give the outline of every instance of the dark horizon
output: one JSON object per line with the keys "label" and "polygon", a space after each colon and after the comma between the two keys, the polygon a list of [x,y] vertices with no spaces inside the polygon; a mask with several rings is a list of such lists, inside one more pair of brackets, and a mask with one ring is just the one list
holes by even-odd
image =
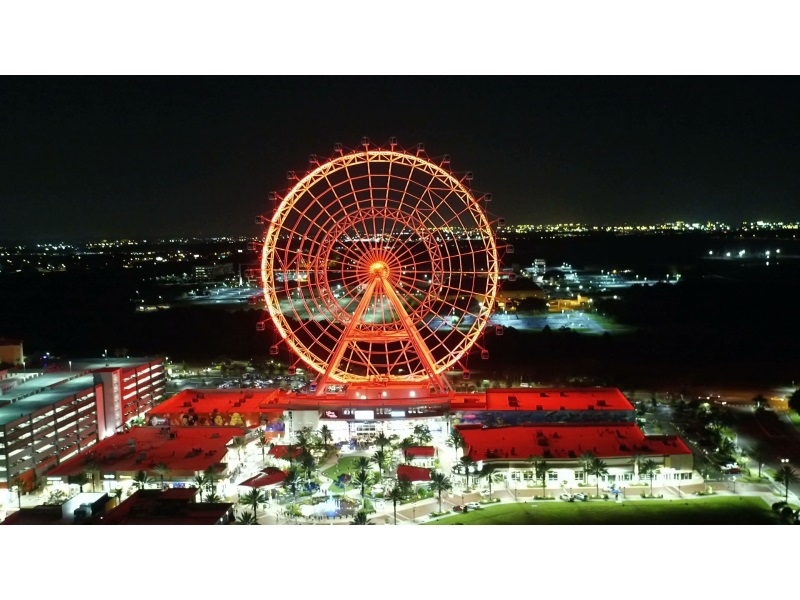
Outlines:
{"label": "dark horizon", "polygon": [[453,171],[474,171],[474,189],[494,194],[493,211],[511,224],[584,223],[591,225],[685,222],[799,221],[800,149],[792,124],[800,93],[797,77],[330,76],[196,77],[118,77],[0,77],[1,159],[5,171],[0,196],[3,207],[0,239],[33,240],[256,236],[264,229],[254,224],[254,215],[268,213],[267,192],[286,190],[286,171],[306,172],[308,154],[331,155],[334,142],[354,149],[363,135],[382,146],[394,135],[405,149],[424,141],[430,157],[451,154]]}

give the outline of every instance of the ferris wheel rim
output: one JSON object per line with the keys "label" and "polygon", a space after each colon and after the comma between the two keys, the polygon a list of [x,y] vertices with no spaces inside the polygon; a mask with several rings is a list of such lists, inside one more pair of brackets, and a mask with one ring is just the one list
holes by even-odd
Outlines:
{"label": "ferris wheel rim", "polygon": [[[486,253],[486,293],[484,297],[486,316],[478,321],[451,351],[449,358],[437,362],[438,373],[442,373],[458,362],[461,358],[475,343],[488,322],[488,317],[494,305],[499,273],[499,261],[497,248],[490,222],[473,194],[454,174],[429,160],[402,151],[379,149],[367,149],[335,157],[319,165],[297,181],[281,201],[269,223],[262,255],[262,273],[265,299],[271,319],[281,337],[302,361],[319,373],[325,373],[325,358],[317,355],[296,337],[298,333],[291,325],[281,309],[281,298],[277,296],[274,264],[276,243],[282,226],[298,201],[318,182],[327,174],[339,169],[384,161],[394,161],[405,166],[413,172],[417,169],[450,186],[453,194],[465,203],[480,230],[483,247],[481,251]],[[421,380],[427,377],[426,373],[418,372],[414,375],[409,374],[402,379]],[[332,296],[330,286],[326,280],[324,288],[329,297],[323,304],[329,303]],[[363,381],[364,376],[343,377],[347,381]],[[282,272],[286,281],[286,266],[278,270]],[[332,313],[337,313],[332,304],[328,304]],[[293,316],[298,316],[296,310],[292,304]],[[340,317],[348,313],[343,308]],[[443,269],[441,261],[436,265]]]}

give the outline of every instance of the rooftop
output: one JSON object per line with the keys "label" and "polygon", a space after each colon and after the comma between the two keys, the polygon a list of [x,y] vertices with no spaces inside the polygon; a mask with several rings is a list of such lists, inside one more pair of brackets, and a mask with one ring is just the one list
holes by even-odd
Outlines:
{"label": "rooftop", "polygon": [[641,456],[691,454],[690,450],[678,436],[647,436],[633,423],[615,423],[611,425],[581,425],[565,424],[545,426],[504,427],[487,429],[466,427],[459,430],[467,444],[467,454],[475,460],[502,458],[525,460],[530,457],[566,460],[579,458],[587,451],[600,458],[626,457],[637,453]]}
{"label": "rooftop", "polygon": [[160,524],[179,525],[209,525],[225,523],[233,508],[233,503],[196,503],[184,496],[171,494],[172,490],[139,490],[95,523],[106,525],[156,525]]}
{"label": "rooftop", "polygon": [[633,411],[633,406],[617,388],[504,388],[487,390],[484,394],[457,394],[451,402],[451,410],[487,410],[498,411],[521,410],[543,410],[547,411],[560,410],[618,410]]}
{"label": "rooftop", "polygon": [[287,476],[285,472],[273,467],[267,467],[258,474],[238,484],[239,486],[243,486],[255,488],[261,488],[274,485],[281,484]]}
{"label": "rooftop", "polygon": [[161,361],[161,358],[134,357],[126,358],[110,357],[106,358],[101,357],[97,358],[91,358],[75,359],[71,361],[72,370],[87,370],[112,369],[129,369],[138,367]]}
{"label": "rooftop", "polygon": [[7,424],[74,395],[93,388],[95,384],[93,375],[80,375],[68,380],[63,372],[59,374],[44,374],[34,377],[14,388],[0,397],[0,426]]}
{"label": "rooftop", "polygon": [[268,413],[274,413],[276,417],[281,414],[285,407],[285,399],[279,396],[279,390],[275,389],[266,390],[238,389],[187,389],[180,392],[153,408],[148,414],[159,416],[167,416],[185,413],[190,411],[199,416],[209,416],[215,413],[226,414],[237,412],[241,414]]}
{"label": "rooftop", "polygon": [[90,459],[100,466],[101,474],[112,474],[122,472],[151,471],[159,463],[167,464],[171,472],[194,472],[203,471],[223,461],[226,455],[228,443],[234,438],[245,434],[245,429],[238,427],[193,427],[185,428],[153,427],[133,427],[127,432],[114,435],[101,441],[90,450],[63,463],[49,472],[48,476],[64,477],[85,471],[85,462]]}
{"label": "rooftop", "polygon": [[400,465],[397,469],[397,479],[406,479],[411,482],[422,481],[430,481],[430,469],[405,465]]}

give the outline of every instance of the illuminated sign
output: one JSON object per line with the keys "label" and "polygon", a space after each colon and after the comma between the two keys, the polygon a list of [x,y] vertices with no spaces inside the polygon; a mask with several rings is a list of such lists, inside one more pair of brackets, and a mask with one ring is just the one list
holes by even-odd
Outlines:
{"label": "illuminated sign", "polygon": [[405,411],[391,411],[390,415],[394,418],[404,418],[405,416]]}
{"label": "illuminated sign", "polygon": [[357,420],[370,420],[374,419],[374,410],[355,410],[354,413],[354,418]]}
{"label": "illuminated sign", "polygon": [[330,418],[337,418],[337,414],[333,411],[325,411],[325,417]]}

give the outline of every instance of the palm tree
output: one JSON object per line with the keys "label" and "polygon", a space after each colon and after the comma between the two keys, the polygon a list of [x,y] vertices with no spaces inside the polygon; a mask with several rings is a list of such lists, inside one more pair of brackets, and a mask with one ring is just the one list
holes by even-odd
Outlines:
{"label": "palm tree", "polygon": [[161,462],[153,466],[153,470],[160,479],[161,487],[163,490],[164,486],[164,479],[166,474],[169,473],[169,465],[163,462]]}
{"label": "palm tree", "polygon": [[546,479],[550,466],[545,460],[537,460],[533,462],[533,467],[537,478],[541,479],[542,485],[542,496],[545,497],[546,495]]}
{"label": "palm tree", "polygon": [[208,483],[208,479],[205,474],[197,474],[193,480],[194,485],[198,490],[200,497],[200,502],[203,503],[203,491],[205,487]]}
{"label": "palm tree", "polygon": [[216,493],[217,472],[213,465],[207,468],[204,472],[204,474],[207,480],[207,486],[208,490],[212,493]]}
{"label": "palm tree", "polygon": [[312,444],[313,444],[312,433],[311,429],[308,427],[304,427],[298,431],[296,435],[297,439],[297,446],[301,448],[301,453],[309,451]]}
{"label": "palm tree", "polygon": [[113,492],[113,494],[116,500],[117,507],[120,503],[121,497],[123,493],[123,492],[122,488],[115,488]]}
{"label": "palm tree", "polygon": [[453,429],[451,432],[446,441],[446,446],[455,448],[456,460],[458,460],[458,450],[464,450],[466,446],[466,443],[463,437],[458,430]]}
{"label": "palm tree", "polygon": [[459,462],[464,469],[465,481],[466,482],[465,487],[469,488],[469,469],[474,466],[475,461],[468,455],[463,455],[459,461]]}
{"label": "palm tree", "polygon": [[326,455],[328,451],[329,445],[332,440],[332,433],[329,427],[325,423],[321,427],[319,432],[322,444],[324,448]]}
{"label": "palm tree", "polygon": [[135,485],[141,490],[146,489],[147,485],[151,485],[154,481],[152,477],[149,477],[145,471],[139,470],[133,478],[134,485]]}
{"label": "palm tree", "polygon": [[289,462],[290,467],[294,466],[294,462],[297,458],[295,455],[298,445],[290,444],[284,446],[285,450],[283,458]]}
{"label": "palm tree", "polygon": [[495,468],[490,465],[485,465],[479,476],[486,478],[489,488],[489,498],[492,499],[492,483],[495,473]]}
{"label": "palm tree", "polygon": [[756,461],[758,465],[758,476],[760,480],[762,476],[762,469],[763,467],[769,459],[771,455],[759,447],[752,455]]}
{"label": "palm tree", "polygon": [[355,480],[359,485],[361,490],[362,502],[362,506],[365,506],[366,502],[365,491],[366,486],[370,484],[371,478],[370,473],[365,470],[359,470],[356,476]]}
{"label": "palm tree", "polygon": [[370,471],[372,464],[372,460],[367,457],[361,456],[356,460],[355,467],[357,471]]}
{"label": "palm tree", "polygon": [[258,523],[255,514],[248,511],[242,511],[238,517],[237,520],[239,524],[248,525],[258,525]]}
{"label": "palm tree", "polygon": [[372,461],[378,466],[381,480],[383,478],[382,470],[386,465],[388,458],[389,460],[389,455],[382,448],[375,451],[372,457]]}
{"label": "palm tree", "polygon": [[231,442],[231,447],[237,450],[237,454],[238,460],[241,464],[242,460],[241,457],[241,453],[242,449],[246,448],[247,442],[244,436],[238,436],[233,438]]}
{"label": "palm tree", "polygon": [[368,525],[368,518],[366,512],[362,510],[363,511],[358,511],[351,522],[352,525]]}
{"label": "palm tree", "polygon": [[408,457],[408,450],[413,447],[417,445],[415,441],[412,437],[407,437],[399,442],[398,446],[401,450],[403,454],[404,460],[407,464],[409,462]]}
{"label": "palm tree", "polygon": [[394,524],[397,525],[397,520],[396,513],[397,503],[402,501],[407,495],[404,490],[402,486],[396,485],[388,492],[388,497],[392,502],[393,506],[394,518]]}
{"label": "palm tree", "polygon": [[385,447],[391,444],[391,441],[382,431],[375,439],[376,446],[377,444],[382,451]]}
{"label": "palm tree", "polygon": [[92,484],[92,491],[95,492],[97,491],[97,485],[99,481],[99,477],[101,473],[101,469],[97,462],[90,458],[84,463],[84,467],[88,476],[88,477]]}
{"label": "palm tree", "polygon": [[262,504],[266,504],[267,498],[263,491],[258,488],[252,488],[250,491],[239,498],[239,503],[245,506],[253,508],[253,513],[257,518],[258,507]]}
{"label": "palm tree", "polygon": [[630,463],[633,468],[634,474],[638,482],[641,473],[641,469],[642,461],[644,457],[640,454],[633,454],[630,458],[631,462]]}
{"label": "palm tree", "polygon": [[432,436],[430,430],[428,426],[424,424],[420,424],[414,427],[413,434],[417,440],[419,445],[422,446],[427,444],[432,441]]}
{"label": "palm tree", "polygon": [[649,478],[650,482],[650,495],[653,496],[653,491],[652,487],[653,483],[653,479],[657,470],[659,466],[654,460],[650,459],[645,459],[641,464],[640,468],[640,472]]}
{"label": "palm tree", "polygon": [[448,491],[452,490],[452,484],[450,479],[443,473],[436,471],[432,471],[430,477],[430,489],[438,494],[439,510],[440,514],[442,511],[442,492]]}
{"label": "palm tree", "polygon": [[297,468],[298,467],[290,466],[282,483],[283,487],[289,490],[292,495],[294,502],[296,499],[296,495],[297,491],[300,481],[300,477]]}
{"label": "palm tree", "polygon": [[580,461],[584,471],[584,484],[588,483],[588,478],[590,466],[595,456],[591,451],[587,451],[580,457]]}
{"label": "palm tree", "polygon": [[267,449],[270,445],[270,442],[266,438],[263,433],[259,437],[255,445],[261,450],[262,454],[262,465],[266,462],[265,454]]}
{"label": "palm tree", "polygon": [[785,465],[776,472],[776,480],[783,484],[785,487],[785,502],[788,502],[789,485],[798,480],[797,474],[789,465]]}
{"label": "palm tree", "polygon": [[597,492],[597,496],[599,496],[599,485],[600,477],[608,474],[608,469],[606,464],[603,460],[596,457],[593,457],[589,463],[588,469],[588,473],[596,477]]}
{"label": "palm tree", "polygon": [[206,503],[218,503],[222,502],[222,499],[216,491],[209,493],[206,498]]}
{"label": "palm tree", "polygon": [[299,456],[300,464],[304,471],[307,479],[312,480],[314,471],[316,468],[316,461],[313,455],[309,451],[305,451]]}

